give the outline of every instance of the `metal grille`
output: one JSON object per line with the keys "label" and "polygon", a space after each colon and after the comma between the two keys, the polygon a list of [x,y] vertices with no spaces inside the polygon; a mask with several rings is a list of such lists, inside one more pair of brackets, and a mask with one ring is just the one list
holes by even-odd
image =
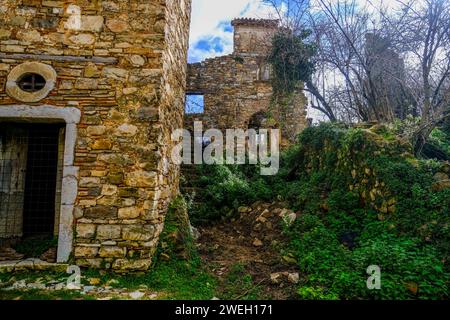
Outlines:
{"label": "metal grille", "polygon": [[0,239],[19,238],[23,236],[48,235],[53,235],[55,219],[55,206],[58,166],[58,152],[60,125],[40,124],[20,124],[0,123]]}
{"label": "metal grille", "polygon": [[41,75],[33,73],[25,73],[17,82],[18,86],[24,91],[29,92],[36,92],[44,88],[46,84],[46,80]]}

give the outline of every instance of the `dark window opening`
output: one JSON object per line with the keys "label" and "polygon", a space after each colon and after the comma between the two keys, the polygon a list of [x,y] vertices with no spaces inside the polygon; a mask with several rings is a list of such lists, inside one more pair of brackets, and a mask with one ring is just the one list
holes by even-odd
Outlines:
{"label": "dark window opening", "polygon": [[187,94],[186,97],[185,113],[188,114],[197,114],[204,113],[204,95],[200,94]]}
{"label": "dark window opening", "polygon": [[22,75],[17,82],[18,86],[24,91],[29,92],[35,92],[39,91],[44,88],[46,84],[46,79],[45,81],[44,77],[39,74],[33,73],[27,73],[23,75]]}
{"label": "dark window opening", "polygon": [[267,123],[267,116],[266,112],[262,111],[260,111],[254,114],[253,114],[249,120],[248,127],[248,129],[252,129],[255,130],[256,135],[254,136],[255,142],[259,143],[264,142],[265,142],[266,137],[261,131],[260,133],[260,129],[269,129],[266,127]]}

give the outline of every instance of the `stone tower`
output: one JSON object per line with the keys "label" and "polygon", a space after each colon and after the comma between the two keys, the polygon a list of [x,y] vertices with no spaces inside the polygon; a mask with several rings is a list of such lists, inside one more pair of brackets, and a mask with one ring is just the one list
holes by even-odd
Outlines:
{"label": "stone tower", "polygon": [[[0,5],[0,142],[0,172],[15,170],[26,173],[22,176],[12,174],[0,181],[0,193],[3,204],[14,201],[17,210],[13,212],[0,205],[0,224],[7,226],[7,221],[25,221],[29,210],[40,205],[26,192],[32,172],[38,170],[19,158],[28,156],[28,163],[33,155],[20,153],[24,145],[28,150],[36,144],[28,132],[38,135],[48,127],[58,125],[54,169],[56,180],[47,183],[56,187],[48,191],[55,203],[47,207],[55,217],[45,220],[53,225],[54,233],[58,240],[57,262],[75,261],[80,266],[112,269],[116,271],[145,270],[150,267],[169,203],[178,190],[179,168],[168,161],[172,146],[170,138],[171,131],[182,126],[190,13],[190,0],[119,0],[111,1],[91,0],[57,1],[35,0],[1,0]],[[24,232],[20,226],[8,229],[0,227],[0,238],[21,237]],[[31,209],[24,208],[18,199],[29,204]]]}

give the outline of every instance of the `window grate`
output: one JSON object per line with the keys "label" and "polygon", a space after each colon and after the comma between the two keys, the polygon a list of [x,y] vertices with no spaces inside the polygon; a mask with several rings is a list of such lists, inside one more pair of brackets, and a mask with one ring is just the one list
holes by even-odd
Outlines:
{"label": "window grate", "polygon": [[0,123],[0,243],[8,239],[45,235],[53,235],[55,222],[56,195],[58,170],[62,170],[58,166],[60,125],[48,124],[10,124]]}
{"label": "window grate", "polygon": [[29,92],[36,92],[41,90],[45,87],[46,83],[46,80],[41,75],[34,73],[27,73],[20,77],[20,78],[17,82],[18,86],[24,91]]}

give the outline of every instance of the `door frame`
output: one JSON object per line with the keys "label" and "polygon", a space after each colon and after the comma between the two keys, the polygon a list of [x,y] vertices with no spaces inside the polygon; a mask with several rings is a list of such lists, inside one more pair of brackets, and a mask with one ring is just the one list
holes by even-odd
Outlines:
{"label": "door frame", "polygon": [[59,221],[58,246],[57,251],[57,262],[60,263],[68,262],[73,249],[73,226],[74,220],[73,215],[78,188],[79,167],[74,166],[74,162],[75,148],[77,136],[77,125],[80,121],[81,117],[81,113],[79,109],[74,107],[59,107],[48,105],[33,106],[25,105],[0,105],[0,120],[10,121],[19,120],[34,123],[45,123],[64,120],[65,124],[65,135],[64,152],[63,169],[61,191],[61,205]]}

